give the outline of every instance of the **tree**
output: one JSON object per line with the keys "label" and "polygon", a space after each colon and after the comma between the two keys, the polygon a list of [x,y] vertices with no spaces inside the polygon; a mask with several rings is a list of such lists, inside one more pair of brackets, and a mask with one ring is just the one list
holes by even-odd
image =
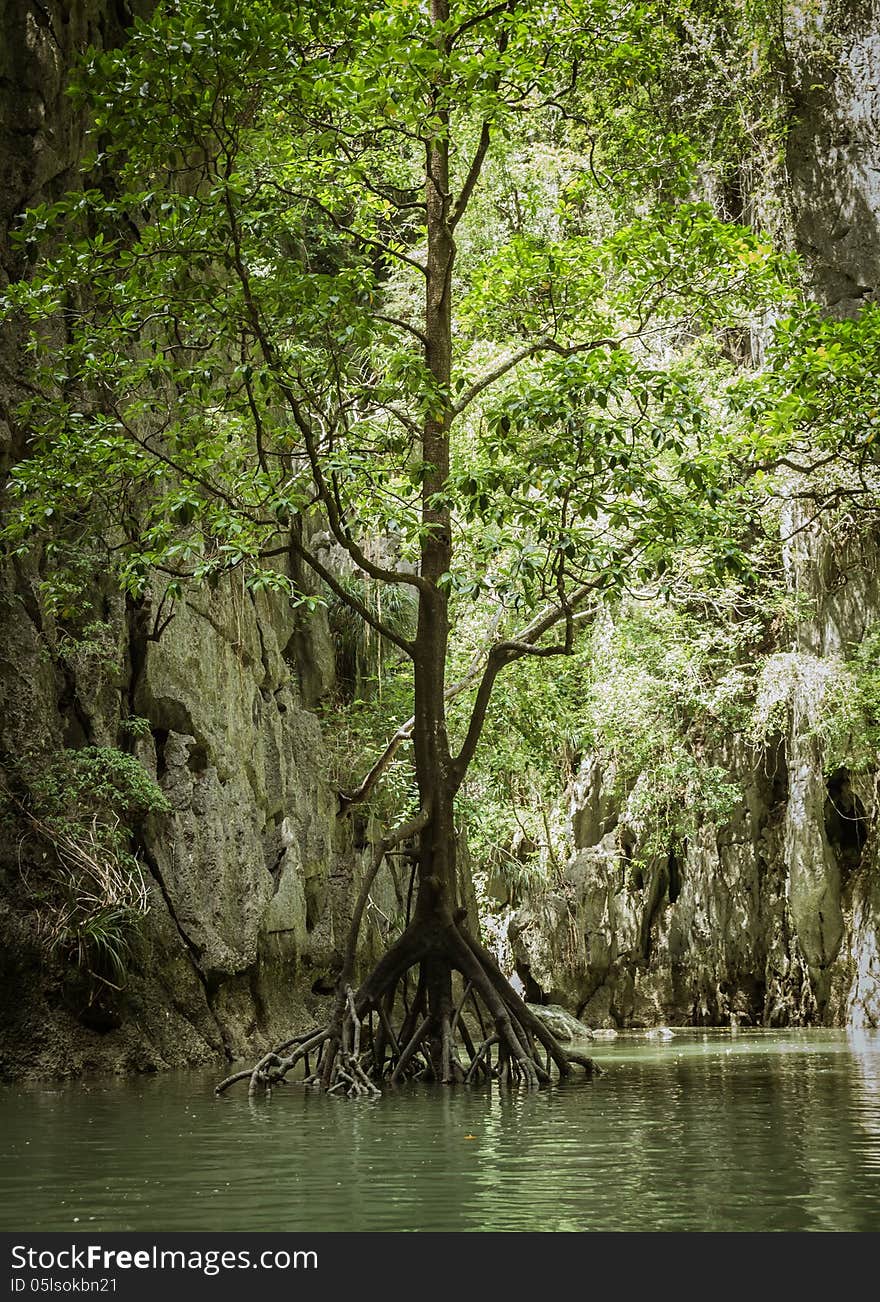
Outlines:
{"label": "tree", "polygon": [[[602,599],[633,582],[659,581],[677,565],[720,575],[742,564],[743,493],[728,465],[723,383],[705,362],[717,331],[739,325],[780,291],[780,265],[767,244],[688,197],[691,157],[670,125],[647,209],[632,201],[633,169],[644,166],[647,136],[630,103],[676,48],[678,14],[598,0],[352,4],[343,16],[320,6],[182,0],[136,28],[123,52],[92,53],[80,88],[93,112],[99,184],[29,215],[22,239],[36,251],[54,240],[55,257],[7,301],[33,317],[38,372],[28,416],[36,432],[29,458],[18,467],[6,545],[23,547],[49,531],[58,561],[101,531],[135,600],[158,588],[166,610],[189,580],[212,583],[232,568],[307,605],[319,599],[300,577],[307,572],[412,663],[413,712],[354,790],[340,797],[344,811],[367,798],[402,745],[411,740],[418,806],[379,842],[357,903],[332,1020],[277,1047],[247,1074],[255,1091],[317,1053],[316,1085],[357,1094],[408,1074],[418,1053],[433,1078],[446,1083],[496,1072],[536,1084],[590,1061],[565,1052],[514,991],[466,924],[457,896],[455,800],[479,742],[497,678],[514,662],[566,654]],[[370,888],[387,852],[413,842],[418,884],[411,922],[355,991],[355,940]],[[355,577],[414,594],[418,620],[411,634],[394,627],[309,541],[320,518]],[[455,619],[474,602],[493,606],[493,630],[456,683],[447,678]],[[410,969],[420,973],[401,1025],[393,1026],[396,993]],[[463,727],[450,729],[449,701],[468,699]],[[461,1011],[468,1000],[482,1029],[478,1046]],[[362,1026],[379,1024],[362,1054]],[[452,974],[465,982],[456,1005]],[[457,1035],[472,1061],[459,1062]]]}

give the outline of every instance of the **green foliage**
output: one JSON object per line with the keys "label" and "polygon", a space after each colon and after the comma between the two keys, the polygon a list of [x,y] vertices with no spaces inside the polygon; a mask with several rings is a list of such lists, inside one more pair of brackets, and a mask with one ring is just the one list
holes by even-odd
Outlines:
{"label": "green foliage", "polygon": [[[867,301],[855,318],[840,320],[827,317],[812,303],[777,324],[763,372],[740,383],[738,399],[749,419],[755,451],[766,460],[782,459],[783,464],[830,466],[840,483],[853,480],[848,497],[856,502],[861,495],[871,507],[876,493],[880,431],[880,405],[877,400],[880,381],[880,305]],[[870,482],[858,482],[866,474]]]}
{"label": "green foliage", "polygon": [[478,895],[485,894],[490,880],[486,876],[485,871],[487,864],[504,885],[509,902],[516,904],[531,895],[537,895],[547,888],[549,878],[546,863],[542,861],[538,846],[533,850],[530,842],[525,852],[521,847],[513,854],[500,840],[491,838],[494,830],[496,839],[505,826],[503,822],[495,830],[491,826],[480,830],[480,843],[487,855],[478,866],[475,876],[475,883]]}
{"label": "green foliage", "polygon": [[[65,622],[76,623],[88,622],[89,616],[94,614],[93,589],[95,572],[94,557],[87,548],[67,547],[54,537],[48,537],[44,555],[46,571],[40,585],[41,602],[48,615]],[[47,529],[54,531],[54,507],[47,507],[44,513]],[[23,554],[24,546],[19,544],[18,551]]]}
{"label": "green foliage", "polygon": [[[50,951],[72,959],[79,971],[98,984],[122,988],[127,978],[134,952],[133,945],[143,914],[139,888],[135,903],[117,903],[102,905],[72,887],[68,891],[66,911],[54,917],[47,933],[47,946]],[[103,892],[109,894],[106,880],[100,884]]]}
{"label": "green foliage", "polygon": [[639,316],[656,324],[674,322],[686,313],[693,333],[755,309],[757,286],[769,297],[784,290],[788,265],[768,243],[743,226],[721,222],[709,204],[680,201],[653,208],[650,217],[636,217],[602,238],[563,207],[562,214],[571,233],[564,239],[551,240],[528,233],[512,237],[477,273],[463,310],[463,322],[485,337],[538,336],[550,332],[559,318],[577,318],[580,328],[597,338],[639,328]]}
{"label": "green foliage", "polygon": [[612,624],[597,628],[593,638],[593,670],[587,695],[588,713],[596,722],[591,744],[607,771],[613,772],[623,818],[637,838],[637,858],[644,863],[677,847],[703,823],[723,823],[740,799],[740,791],[730,771],[736,759],[736,741],[746,736],[772,631],[779,632],[774,587],[765,575],[761,585],[729,583],[721,593],[692,593],[688,604],[650,604],[625,610]]}
{"label": "green foliage", "polygon": [[468,776],[464,798],[470,846],[478,868],[498,871],[513,887],[527,877],[532,887],[552,875],[570,852],[564,812],[558,807],[559,794],[576,775],[584,757],[591,756],[604,774],[604,784],[634,842],[636,867],[680,845],[700,824],[725,822],[742,795],[728,766],[734,763],[736,739],[748,739],[769,651],[789,620],[779,572],[753,580],[728,581],[724,589],[699,587],[678,575],[666,602],[647,595],[597,619],[569,656],[537,665],[515,665],[497,689],[482,746]]}
{"label": "green foliage", "polygon": [[751,733],[758,740],[786,733],[791,725],[793,707],[798,709],[798,731],[815,741],[822,765],[827,773],[842,768],[854,773],[870,773],[876,771],[880,754],[880,630],[873,627],[845,658],[830,656],[820,658],[802,651],[780,652],[769,657],[765,666],[751,724]]}
{"label": "green foliage", "polygon": [[112,747],[90,747],[65,750],[30,780],[30,790],[40,817],[51,821],[102,818],[107,820],[169,810],[167,799],[134,756]]}
{"label": "green foliage", "polygon": [[[448,484],[453,509],[495,531],[503,525],[521,554],[514,578],[586,548],[585,567],[605,567],[613,584],[630,536],[559,522],[559,505],[576,496],[583,521],[616,502],[641,510],[645,532],[660,539],[693,490],[694,439],[670,437],[669,419],[676,404],[693,427],[684,378],[661,395],[663,375],[645,359],[644,336],[685,328],[690,338],[748,318],[781,294],[788,271],[759,238],[675,194],[646,214],[601,215],[581,202],[592,181],[577,107],[585,96],[595,130],[656,130],[656,111],[631,100],[669,82],[667,62],[684,46],[696,57],[704,40],[682,23],[689,6],[619,6],[606,0],[557,7],[537,0],[483,17],[470,3],[453,4],[446,45],[423,7],[398,0],[379,9],[359,4],[340,18],[321,6],[227,5],[188,0],[138,24],[123,50],[89,53],[78,90],[92,111],[98,160],[116,182],[31,210],[20,237],[39,262],[34,280],[6,291],[6,305],[32,321],[36,394],[23,413],[36,433],[28,456],[12,472],[13,507],[1,535],[7,550],[60,534],[74,545],[85,524],[104,536],[125,590],[140,595],[153,569],[212,583],[225,569],[243,567],[254,586],[291,586],[269,563],[278,534],[314,501],[312,449],[344,519],[356,520],[358,536],[392,535],[404,557],[416,556],[422,537],[420,494],[425,472],[412,434],[441,400],[409,322],[419,294],[424,141],[448,130],[456,179],[461,184],[482,125],[490,134],[500,190],[485,197],[506,204],[504,162],[540,138],[564,154],[569,182],[543,235],[463,222],[455,294],[459,304],[453,394],[462,398],[519,340],[550,341],[515,369],[516,389],[464,414],[456,442],[463,463],[487,433],[490,454],[506,421],[514,429],[514,446],[475,490],[461,475]],[[528,522],[510,515],[525,455],[540,428],[557,474],[528,499]],[[657,167],[669,168],[682,123],[652,146]],[[723,532],[708,500],[699,541],[704,546]],[[454,566],[448,581],[455,591],[474,584],[474,575]],[[653,445],[665,457],[661,474],[639,464]],[[611,331],[615,349],[591,351]],[[601,475],[586,474],[596,456],[604,457]],[[66,341],[49,324],[62,317]],[[610,435],[618,456],[603,456]]]}
{"label": "green foliage", "polygon": [[[69,632],[62,627],[59,643],[59,655],[68,665],[89,664],[105,677],[112,678],[120,672],[122,661],[122,651],[119,644],[118,633],[108,621],[95,620],[85,624],[76,632]],[[69,611],[67,618],[75,621],[79,612],[75,608]]]}
{"label": "green foliage", "polygon": [[120,728],[122,732],[132,737],[144,737],[150,735],[151,731],[151,724],[149,719],[142,716],[130,715],[122,719],[120,723]]}
{"label": "green foliage", "polygon": [[[762,5],[533,0],[489,8],[457,0],[444,22],[413,0],[332,5],[183,0],[138,23],[123,49],[88,53],[77,90],[92,120],[98,184],[28,212],[19,239],[34,261],[32,281],[5,289],[0,310],[30,326],[34,392],[21,414],[34,432],[28,454],[13,470],[0,545],[13,554],[38,544],[74,559],[86,536],[99,538],[125,592],[140,598],[158,571],[174,598],[189,580],[215,586],[224,572],[241,568],[249,584],[312,605],[325,600],[345,654],[383,689],[372,703],[364,680],[345,719],[333,718],[339,772],[354,770],[395,721],[412,714],[410,670],[384,664],[377,622],[399,640],[413,632],[412,572],[369,575],[366,539],[391,539],[390,553],[412,569],[448,526],[452,560],[436,582],[454,618],[448,682],[494,639],[512,635],[544,602],[566,603],[584,584],[600,601],[678,595],[684,574],[710,604],[754,572],[759,498],[749,474],[783,444],[770,429],[753,438],[760,382],[745,397],[720,342],[790,308],[796,268],[725,204],[700,202],[706,169],[729,181],[772,46]],[[479,855],[508,854],[515,829],[553,858],[546,811],[565,756],[583,748],[571,720],[591,715],[592,745],[613,759],[629,791],[640,763],[657,778],[637,816],[664,838],[683,798],[717,811],[727,799],[718,773],[698,789],[689,738],[716,707],[684,701],[679,679],[716,673],[711,646],[692,665],[677,627],[631,616],[625,605],[623,630],[607,647],[594,639],[562,664],[515,666],[499,679],[487,755],[466,794],[483,825]],[[446,285],[430,280],[426,156],[448,148],[457,259]],[[353,561],[357,578],[333,582],[308,544],[321,521]],[[426,334],[426,308],[441,293],[451,304],[449,383]],[[291,553],[327,585],[321,596],[299,592],[286,574]],[[388,801],[406,804],[413,790],[408,759],[390,769]],[[427,462],[427,434],[439,423],[449,443]],[[623,689],[630,677],[642,682],[646,700]],[[76,595],[73,581],[58,598],[66,610]],[[454,734],[467,734],[459,705]]]}
{"label": "green foliage", "polygon": [[880,628],[874,627],[854,649],[846,664],[846,673],[841,675],[830,703],[829,717],[826,723],[827,764],[829,771],[843,766],[853,772],[876,772],[880,758]]}
{"label": "green foliage", "polygon": [[561,839],[554,821],[553,807],[566,781],[572,778],[586,720],[583,708],[582,686],[588,660],[583,645],[573,657],[549,664],[515,665],[498,683],[481,745],[466,779],[460,802],[462,819],[467,828],[471,856],[478,873],[498,872],[514,892],[539,883],[554,866],[555,848]]}
{"label": "green foliage", "polygon": [[[378,633],[345,601],[328,590],[326,599],[330,629],[334,639],[338,679],[352,690],[368,691],[368,685],[373,684],[381,697],[382,693],[384,662],[389,655],[399,656],[399,652]],[[377,583],[366,578],[349,575],[340,580],[343,588],[394,632],[406,639],[415,635],[417,616],[417,601],[414,588]]]}
{"label": "green foliage", "polygon": [[[385,747],[394,728],[405,719],[412,705],[412,667],[408,662],[390,661],[385,665],[381,679],[366,677],[355,685],[353,692],[344,691],[339,699],[325,706],[321,713],[328,778],[335,787],[343,791],[354,790]],[[364,806],[368,814],[375,815],[384,826],[417,811],[418,805],[411,746],[407,744],[400,748],[383,781],[375,790]]]}
{"label": "green foliage", "polygon": [[70,960],[92,987],[93,998],[105,984],[117,989],[124,981],[138,927],[148,907],[147,891],[140,864],[130,848],[130,828],[148,813],[169,811],[168,801],[134,756],[107,746],[63,751],[49,763],[24,760],[17,766],[16,777],[21,796],[1,790],[6,817],[24,825],[34,849],[22,854],[26,885],[37,908],[39,931],[47,952]]}

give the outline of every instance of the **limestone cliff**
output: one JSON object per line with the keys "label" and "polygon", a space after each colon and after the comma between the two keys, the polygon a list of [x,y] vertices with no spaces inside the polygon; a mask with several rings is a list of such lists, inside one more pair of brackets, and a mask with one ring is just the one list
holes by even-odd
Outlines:
{"label": "limestone cliff", "polygon": [[875,0],[822,0],[817,4],[785,4],[782,25],[787,60],[791,114],[785,158],[796,246],[810,264],[816,296],[839,315],[852,315],[864,301],[876,298],[880,281],[880,170],[878,166],[878,129],[880,125],[880,13]]}
{"label": "limestone cliff", "polygon": [[[256,598],[229,584],[206,598],[191,594],[158,642],[142,637],[143,620],[123,608],[111,611],[107,627],[120,633],[125,649],[118,674],[108,682],[105,669],[61,660],[51,625],[35,623],[24,576],[20,590],[5,591],[0,618],[6,662],[2,674],[2,751],[56,751],[63,744],[118,745],[131,707],[150,724],[150,734],[135,741],[138,757],[166,795],[171,811],[153,814],[137,829],[137,850],[146,867],[150,904],[125,989],[108,1002],[88,1000],[42,955],[28,893],[40,866],[21,862],[8,827],[2,839],[0,902],[4,966],[0,1007],[0,1064],[4,1072],[152,1069],[245,1054],[320,1012],[332,992],[369,828],[361,828],[361,850],[353,842],[350,820],[339,821],[318,717],[305,706],[302,681],[329,680],[333,665],[316,650],[327,642],[303,629],[278,599]],[[374,953],[401,911],[403,898],[390,869],[377,882],[363,935],[364,959]]]}
{"label": "limestone cliff", "polygon": [[789,582],[812,597],[814,617],[800,624],[796,643],[772,658],[773,692],[787,723],[765,746],[733,745],[721,759],[743,796],[725,825],[702,824],[681,855],[656,858],[635,877],[626,870],[634,833],[626,825],[613,776],[589,757],[567,794],[564,812],[572,853],[558,882],[520,902],[509,918],[510,957],[532,997],[566,1004],[593,1026],[639,1026],[666,1023],[778,1025],[818,1022],[880,1026],[880,993],[876,774],[852,778],[830,770],[815,726],[845,652],[880,622],[877,550],[860,540],[842,548],[820,534],[805,532],[789,550]]}
{"label": "limestone cliff", "polygon": [[[594,1025],[640,1025],[666,1021],[724,1024],[734,1021],[770,1025],[822,1020],[859,1026],[880,1026],[880,893],[876,826],[878,813],[876,773],[852,782],[861,843],[849,855],[829,829],[829,803],[835,817],[838,792],[813,726],[836,668],[880,619],[880,558],[872,538],[831,536],[818,525],[808,527],[792,508],[786,524],[785,562],[789,589],[807,599],[811,613],[799,625],[793,644],[779,648],[786,680],[779,690],[788,723],[772,747],[718,756],[742,791],[742,801],[726,827],[702,826],[680,864],[656,863],[637,889],[628,884],[612,778],[589,758],[566,796],[571,857],[558,884],[526,901],[510,918],[511,956],[533,997],[565,1002]],[[783,26],[791,120],[787,141],[785,186],[794,243],[805,259],[817,298],[839,316],[851,316],[880,289],[880,11],[875,3],[828,4],[786,7]]]}
{"label": "limestone cliff", "polygon": [[[333,649],[323,616],[299,617],[280,597],[255,597],[231,581],[208,595],[188,594],[158,640],[150,603],[135,608],[97,581],[100,645],[78,646],[65,637],[39,601],[40,558],[9,565],[0,578],[0,758],[5,764],[25,754],[50,757],[66,746],[123,746],[135,750],[170,802],[171,813],[154,814],[137,829],[137,849],[146,870],[150,906],[125,988],[107,1001],[90,1002],[57,964],[47,964],[36,934],[33,905],[41,868],[13,820],[0,826],[0,1074],[157,1069],[249,1053],[320,1010],[330,995],[371,828],[340,821],[315,707],[333,686]],[[77,182],[84,125],[64,91],[72,61],[87,45],[112,46],[146,4],[4,0],[0,22],[0,285],[27,273],[27,264],[9,238],[17,214],[28,204],[53,198]],[[0,342],[0,471],[26,451],[26,433],[13,415],[21,396],[21,340],[8,330]],[[403,907],[391,869],[379,878],[363,934],[364,958],[375,950]],[[132,715],[148,721],[148,733],[134,741],[119,725]]]}

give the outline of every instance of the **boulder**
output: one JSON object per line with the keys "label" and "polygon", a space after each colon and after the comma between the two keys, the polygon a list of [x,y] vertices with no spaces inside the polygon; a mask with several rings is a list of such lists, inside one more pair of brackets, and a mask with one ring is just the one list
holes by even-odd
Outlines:
{"label": "boulder", "polygon": [[590,1039],[594,1036],[591,1029],[561,1006],[556,1004],[548,1005],[529,1004],[528,1006],[532,1012],[559,1041],[570,1041]]}

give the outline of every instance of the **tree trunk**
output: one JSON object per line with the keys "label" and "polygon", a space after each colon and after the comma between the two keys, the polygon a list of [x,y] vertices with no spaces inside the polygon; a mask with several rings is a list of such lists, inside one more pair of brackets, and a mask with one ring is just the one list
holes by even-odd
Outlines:
{"label": "tree trunk", "polygon": [[[444,581],[452,561],[451,521],[448,508],[437,505],[448,479],[452,410],[450,390],[452,351],[451,283],[455,257],[455,245],[449,223],[450,207],[448,113],[434,105],[439,125],[438,135],[426,145],[425,189],[427,216],[427,243],[425,321],[425,359],[436,393],[423,429],[423,458],[421,575],[431,586],[421,591],[415,647],[415,722],[413,735],[416,775],[422,808],[428,810],[431,819],[421,835],[418,867],[419,883],[416,918],[425,923],[449,924],[456,905],[456,870],[451,761],[446,721],[445,678],[449,633],[449,591]],[[448,0],[432,0],[433,23],[444,23],[448,17]]]}
{"label": "tree trunk", "polygon": [[[423,429],[422,532],[418,621],[413,647],[415,700],[412,738],[420,805],[416,903],[411,923],[356,992],[351,988],[360,920],[370,886],[386,852],[412,829],[403,829],[382,841],[356,906],[332,1018],[327,1026],[291,1039],[269,1053],[249,1072],[236,1073],[218,1086],[218,1093],[239,1079],[249,1078],[251,1094],[280,1082],[304,1059],[308,1084],[353,1096],[376,1092],[383,1079],[393,1085],[412,1075],[446,1084],[495,1078],[505,1085],[522,1080],[532,1087],[550,1081],[552,1065],[562,1077],[576,1061],[591,1075],[591,1059],[566,1054],[511,987],[492,956],[468,934],[458,902],[454,802],[461,776],[453,767],[446,720],[445,679],[449,637],[449,573],[453,555],[450,512],[443,504],[450,462],[452,327],[451,295],[455,250],[450,214],[448,114],[436,95],[432,116],[438,123],[437,135],[426,144],[425,190],[427,214],[425,358],[434,389]],[[431,0],[435,26],[448,20],[448,0]],[[410,999],[407,973],[418,968],[416,988]],[[315,1071],[309,1072],[309,1054],[320,1054]],[[462,981],[456,996],[453,978],[456,972]]]}

